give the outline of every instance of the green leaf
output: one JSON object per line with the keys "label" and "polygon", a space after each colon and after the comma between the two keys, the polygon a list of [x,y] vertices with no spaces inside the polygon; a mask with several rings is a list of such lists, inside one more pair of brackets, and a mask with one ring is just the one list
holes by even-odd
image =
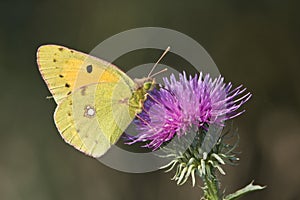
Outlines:
{"label": "green leaf", "polygon": [[252,182],[243,188],[239,190],[232,194],[227,195],[224,199],[225,200],[233,200],[237,199],[242,196],[245,195],[245,194],[250,192],[264,189],[266,186],[253,185],[253,180]]}

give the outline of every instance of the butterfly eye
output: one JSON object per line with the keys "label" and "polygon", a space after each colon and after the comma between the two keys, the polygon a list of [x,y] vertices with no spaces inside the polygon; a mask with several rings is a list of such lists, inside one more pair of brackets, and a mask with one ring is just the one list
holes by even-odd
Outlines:
{"label": "butterfly eye", "polygon": [[143,84],[143,88],[146,90],[150,90],[151,86],[152,86],[152,82],[146,82]]}

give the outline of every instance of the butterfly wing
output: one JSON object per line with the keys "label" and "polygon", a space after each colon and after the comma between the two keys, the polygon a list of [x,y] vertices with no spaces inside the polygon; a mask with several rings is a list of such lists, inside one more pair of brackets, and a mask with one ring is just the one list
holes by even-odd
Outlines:
{"label": "butterfly wing", "polygon": [[98,157],[104,154],[110,147],[110,146],[116,142],[135,116],[135,110],[129,106],[129,98],[131,97],[132,93],[127,84],[121,79],[118,83],[104,83],[94,84],[80,88],[71,94],[73,95],[67,97],[57,108],[54,116],[57,128],[65,141],[73,146],[77,149],[93,157]]}
{"label": "butterfly wing", "polygon": [[40,71],[53,97],[58,105],[54,115],[55,123],[63,139],[77,149],[85,153],[94,157],[98,157],[107,151],[110,146],[116,142],[133,118],[136,111],[128,106],[128,101],[132,94],[134,83],[126,74],[113,65],[100,59],[91,56],[68,48],[56,45],[46,45],[39,48],[37,54],[37,60]]}
{"label": "butterfly wing", "polygon": [[133,81],[124,73],[115,66],[105,61],[81,52],[61,46],[57,45],[43,45],[38,49],[37,54],[37,62],[41,73],[47,85],[55,100],[58,104],[67,96],[77,89],[81,87],[92,83],[105,82],[117,82],[121,78],[125,80],[132,88],[134,84]]}

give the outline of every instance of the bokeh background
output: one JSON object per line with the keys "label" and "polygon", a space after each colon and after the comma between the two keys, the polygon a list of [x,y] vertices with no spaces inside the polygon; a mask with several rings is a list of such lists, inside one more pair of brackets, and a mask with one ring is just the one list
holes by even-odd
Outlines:
{"label": "bokeh background", "polygon": [[[29,1],[14,0],[10,1],[0,0],[0,80],[2,91],[0,95],[1,118],[0,123],[1,130],[0,147],[0,200],[16,200],[85,199],[89,200],[102,199],[108,200],[167,199],[200,199],[201,193],[199,186],[192,188],[189,182],[179,187],[170,179],[173,174],[160,171],[143,174],[128,174],[108,168],[96,160],[83,155],[64,143],[54,125],[52,115],[56,105],[53,100],[44,99],[50,94],[38,71],[35,58],[36,50],[41,44],[53,43],[60,44],[86,52],[94,48],[98,43],[115,34],[128,29],[147,26],[165,27],[185,33],[196,40],[208,51],[227,81],[232,81],[236,85],[243,83],[253,94],[253,98],[243,107],[248,111],[233,122],[239,128],[241,159],[239,166],[226,168],[227,175],[220,178],[227,193],[242,187],[252,180],[259,184],[269,186],[265,190],[248,195],[243,199],[276,199],[293,200],[300,199],[300,105],[299,75],[300,69],[300,26],[299,1],[294,0],[282,1],[261,0],[247,1],[232,0],[228,1],[169,1],[118,1],[98,0],[90,1],[68,0],[64,1],[50,0]],[[159,54],[155,51],[153,55],[138,53],[118,64],[129,68],[132,59],[142,63],[155,61]]]}

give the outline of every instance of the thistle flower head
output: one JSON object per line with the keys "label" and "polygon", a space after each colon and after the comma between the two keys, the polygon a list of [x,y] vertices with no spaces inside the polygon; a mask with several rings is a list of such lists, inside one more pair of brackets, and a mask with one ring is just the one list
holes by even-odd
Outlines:
{"label": "thistle flower head", "polygon": [[241,96],[245,91],[242,86],[232,89],[232,84],[230,83],[226,84],[221,76],[215,79],[211,78],[209,74],[205,75],[202,74],[188,77],[186,75],[184,71],[179,77],[178,82],[173,74],[170,79],[164,78],[164,86],[161,87],[150,92],[146,101],[145,101],[143,110],[137,117],[135,121],[139,134],[133,138],[131,143],[140,142],[147,142],[146,147],[156,150],[165,142],[169,141],[176,135],[180,137],[188,132],[191,127],[195,127],[199,129],[206,129],[207,125],[212,124],[222,126],[226,120],[231,119],[241,114],[244,111],[237,111],[239,107],[251,97],[250,92]]}
{"label": "thistle flower head", "polygon": [[143,111],[137,115],[135,123],[139,132],[137,136],[128,138],[132,140],[129,144],[137,142],[147,142],[145,146],[154,150],[159,148],[166,142],[173,140],[161,149],[165,154],[161,157],[173,158],[167,165],[160,167],[169,170],[176,169],[176,173],[172,179],[176,181],[178,185],[182,185],[191,177],[193,187],[196,183],[195,175],[198,175],[203,180],[203,197],[200,199],[234,199],[249,192],[263,189],[264,187],[257,185],[250,184],[234,193],[226,196],[220,192],[220,185],[216,173],[217,171],[225,176],[222,166],[226,164],[234,164],[238,159],[234,151],[235,148],[238,144],[238,139],[233,145],[225,141],[226,134],[221,134],[225,121],[234,118],[245,111],[237,111],[252,95],[249,93],[244,93],[246,89],[240,86],[232,90],[232,83],[224,83],[224,79],[220,76],[214,79],[207,75],[201,74],[187,77],[184,71],[177,81],[174,75],[171,75],[170,79],[164,78],[164,85],[148,93],[148,97],[144,104]]}

